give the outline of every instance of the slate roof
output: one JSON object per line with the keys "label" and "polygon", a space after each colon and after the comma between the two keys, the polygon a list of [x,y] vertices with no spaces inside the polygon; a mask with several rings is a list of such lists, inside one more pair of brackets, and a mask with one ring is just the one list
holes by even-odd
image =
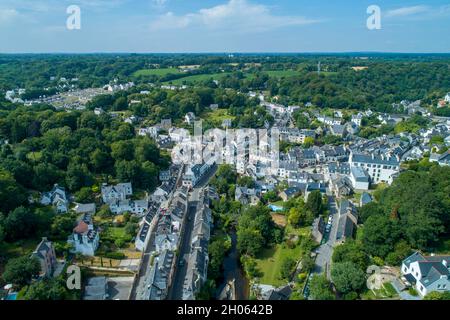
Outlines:
{"label": "slate roof", "polygon": [[359,167],[351,167],[351,173],[354,178],[357,182],[369,182],[369,177],[367,173],[363,168]]}
{"label": "slate roof", "polygon": [[394,157],[388,158],[383,158],[379,156],[371,155],[355,154],[354,153],[352,158],[353,162],[364,163],[368,163],[373,164],[397,166],[399,165],[399,161]]}
{"label": "slate roof", "polygon": [[33,253],[33,256],[36,256],[41,258],[44,259],[46,258],[46,253],[52,250],[52,245],[50,241],[49,241],[45,238],[43,238],[41,242],[38,245]]}
{"label": "slate roof", "polygon": [[330,173],[349,174],[350,174],[350,165],[347,163],[340,163],[332,162],[328,164],[328,170]]}
{"label": "slate roof", "polygon": [[361,197],[360,203],[361,201],[361,206],[365,205],[373,201],[373,200],[370,194],[366,192],[364,192]]}
{"label": "slate roof", "polygon": [[[423,256],[420,252],[416,252],[410,256],[403,261],[403,264],[410,268],[411,263],[418,262],[418,264],[422,277],[420,281],[426,288],[443,276],[450,277],[450,270],[448,264],[450,261],[450,256]],[[446,262],[447,266],[443,264]]]}

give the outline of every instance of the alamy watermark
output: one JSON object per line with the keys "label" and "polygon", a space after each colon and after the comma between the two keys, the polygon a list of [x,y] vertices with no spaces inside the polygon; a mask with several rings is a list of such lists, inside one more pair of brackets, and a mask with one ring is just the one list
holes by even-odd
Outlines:
{"label": "alamy watermark", "polygon": [[370,5],[367,9],[367,14],[371,15],[368,17],[366,25],[369,30],[379,30],[382,28],[381,23],[381,9],[379,6],[375,5]]}
{"label": "alamy watermark", "polygon": [[175,129],[170,133],[171,137],[176,143],[172,151],[172,160],[174,164],[186,164],[193,165],[211,161],[218,164],[255,163],[259,162],[269,164],[273,168],[278,167],[279,157],[279,142],[280,134],[278,128],[266,129],[210,129],[203,133],[202,128],[202,121],[196,121],[194,124],[194,133],[193,137],[186,129]]}
{"label": "alamy watermark", "polygon": [[70,265],[67,269],[66,273],[67,273],[68,278],[67,276],[66,284],[68,289],[71,290],[80,290],[81,288],[81,270],[79,266],[75,265]]}
{"label": "alamy watermark", "polygon": [[75,5],[71,5],[66,9],[66,13],[69,15],[66,21],[66,26],[68,30],[80,30],[81,28],[81,10],[79,6]]}

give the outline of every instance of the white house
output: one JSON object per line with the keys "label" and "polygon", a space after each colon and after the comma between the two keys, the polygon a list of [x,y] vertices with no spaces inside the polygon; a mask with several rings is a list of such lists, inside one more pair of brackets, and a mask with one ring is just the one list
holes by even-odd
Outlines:
{"label": "white house", "polygon": [[399,173],[400,169],[400,162],[398,157],[390,157],[383,155],[375,155],[355,154],[352,152],[350,153],[349,162],[350,166],[355,167],[360,167],[366,170],[370,177],[372,183],[377,184],[383,182],[391,184],[395,175]]}
{"label": "white house", "polygon": [[361,126],[362,118],[363,120],[363,114],[361,113],[356,114],[358,115],[352,115],[351,122],[355,123],[357,126]]}
{"label": "white house", "polygon": [[108,203],[119,200],[124,200],[129,196],[133,194],[132,186],[131,183],[121,183],[119,184],[110,186],[106,184],[103,184],[101,188],[102,198],[104,203]]}
{"label": "white house", "polygon": [[141,216],[147,212],[149,204],[147,199],[139,200],[131,200],[125,199],[127,200],[120,200],[114,201],[109,203],[109,207],[112,213],[116,214],[120,214],[125,212],[129,212],[133,214]]}
{"label": "white house", "polygon": [[210,161],[208,161],[201,164],[197,164],[193,166],[187,166],[186,169],[185,173],[183,177],[183,180],[182,185],[188,187],[188,188],[195,187],[199,181],[204,175],[212,166],[214,164]]}
{"label": "white house", "polygon": [[444,99],[447,103],[450,103],[450,93],[447,93]]}
{"label": "white house", "polygon": [[445,166],[449,166],[450,164],[450,152],[449,150],[442,154],[431,153],[429,161],[432,162],[436,162],[440,164],[438,165]]}
{"label": "white house", "polygon": [[317,115],[317,120],[322,123],[326,124],[330,126],[335,125],[341,125],[342,123],[342,119],[336,118],[332,118],[325,116],[319,115],[318,117]]}
{"label": "white house", "polygon": [[69,203],[67,195],[64,188],[58,186],[58,184],[55,184],[52,190],[48,192],[42,194],[42,195],[40,203],[44,205],[50,205],[54,206],[58,213],[67,213],[68,211]]}
{"label": "white house", "polygon": [[193,124],[196,118],[194,113],[192,112],[188,112],[185,116],[185,122],[190,125],[191,124]]}
{"label": "white house", "polygon": [[351,167],[350,178],[352,185],[355,190],[361,190],[365,191],[369,190],[370,180],[368,173],[361,167]]}
{"label": "white house", "polygon": [[424,296],[431,292],[443,292],[450,291],[450,267],[449,269],[450,256],[425,256],[418,252],[416,252],[403,261],[402,264],[401,270],[404,280],[416,288],[420,295]]}
{"label": "white house", "polygon": [[90,215],[85,215],[82,220],[79,221],[77,226],[75,227],[71,236],[69,236],[68,243],[73,246],[72,250],[73,252],[88,256],[94,256],[97,249],[100,241],[98,231],[94,227]]}
{"label": "white house", "polygon": [[159,126],[151,126],[153,127],[141,128],[138,131],[138,135],[143,136],[149,136],[155,139],[156,139],[158,135],[160,130]]}

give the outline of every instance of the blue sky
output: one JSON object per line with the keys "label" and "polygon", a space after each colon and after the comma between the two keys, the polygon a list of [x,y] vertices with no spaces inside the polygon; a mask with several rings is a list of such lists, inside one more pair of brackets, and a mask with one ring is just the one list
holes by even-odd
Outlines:
{"label": "blue sky", "polygon": [[[341,52],[362,51],[397,52],[450,52],[450,0],[444,0],[237,0],[0,0],[0,53],[23,52],[221,52]],[[369,16],[366,11],[369,5],[378,5],[381,9],[382,30],[367,30],[366,21]],[[81,8],[81,30],[70,30],[66,29],[67,7],[74,4]]]}

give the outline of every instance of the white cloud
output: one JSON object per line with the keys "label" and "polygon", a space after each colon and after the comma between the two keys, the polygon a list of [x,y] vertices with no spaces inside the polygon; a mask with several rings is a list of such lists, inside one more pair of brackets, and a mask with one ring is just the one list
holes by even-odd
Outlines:
{"label": "white cloud", "polygon": [[169,1],[167,0],[152,0],[153,4],[158,7],[162,7]]}
{"label": "white cloud", "polygon": [[14,9],[0,9],[0,23],[5,23],[9,22],[13,20],[19,16],[19,13]]}
{"label": "white cloud", "polygon": [[386,13],[387,18],[388,17],[399,17],[415,15],[420,13],[424,13],[429,11],[431,9],[427,6],[423,5],[417,5],[419,6],[404,7],[396,9],[390,10]]}
{"label": "white cloud", "polygon": [[227,31],[252,32],[262,31],[290,26],[296,26],[310,24],[319,22],[319,20],[308,19],[300,16],[277,16],[273,14],[268,6],[258,4],[254,4],[246,0],[230,0],[226,3],[210,8],[205,8],[193,13],[188,13],[184,15],[175,15],[172,11],[158,17],[151,25],[151,30],[172,29],[181,29],[189,27],[206,27],[210,29],[226,29]]}

